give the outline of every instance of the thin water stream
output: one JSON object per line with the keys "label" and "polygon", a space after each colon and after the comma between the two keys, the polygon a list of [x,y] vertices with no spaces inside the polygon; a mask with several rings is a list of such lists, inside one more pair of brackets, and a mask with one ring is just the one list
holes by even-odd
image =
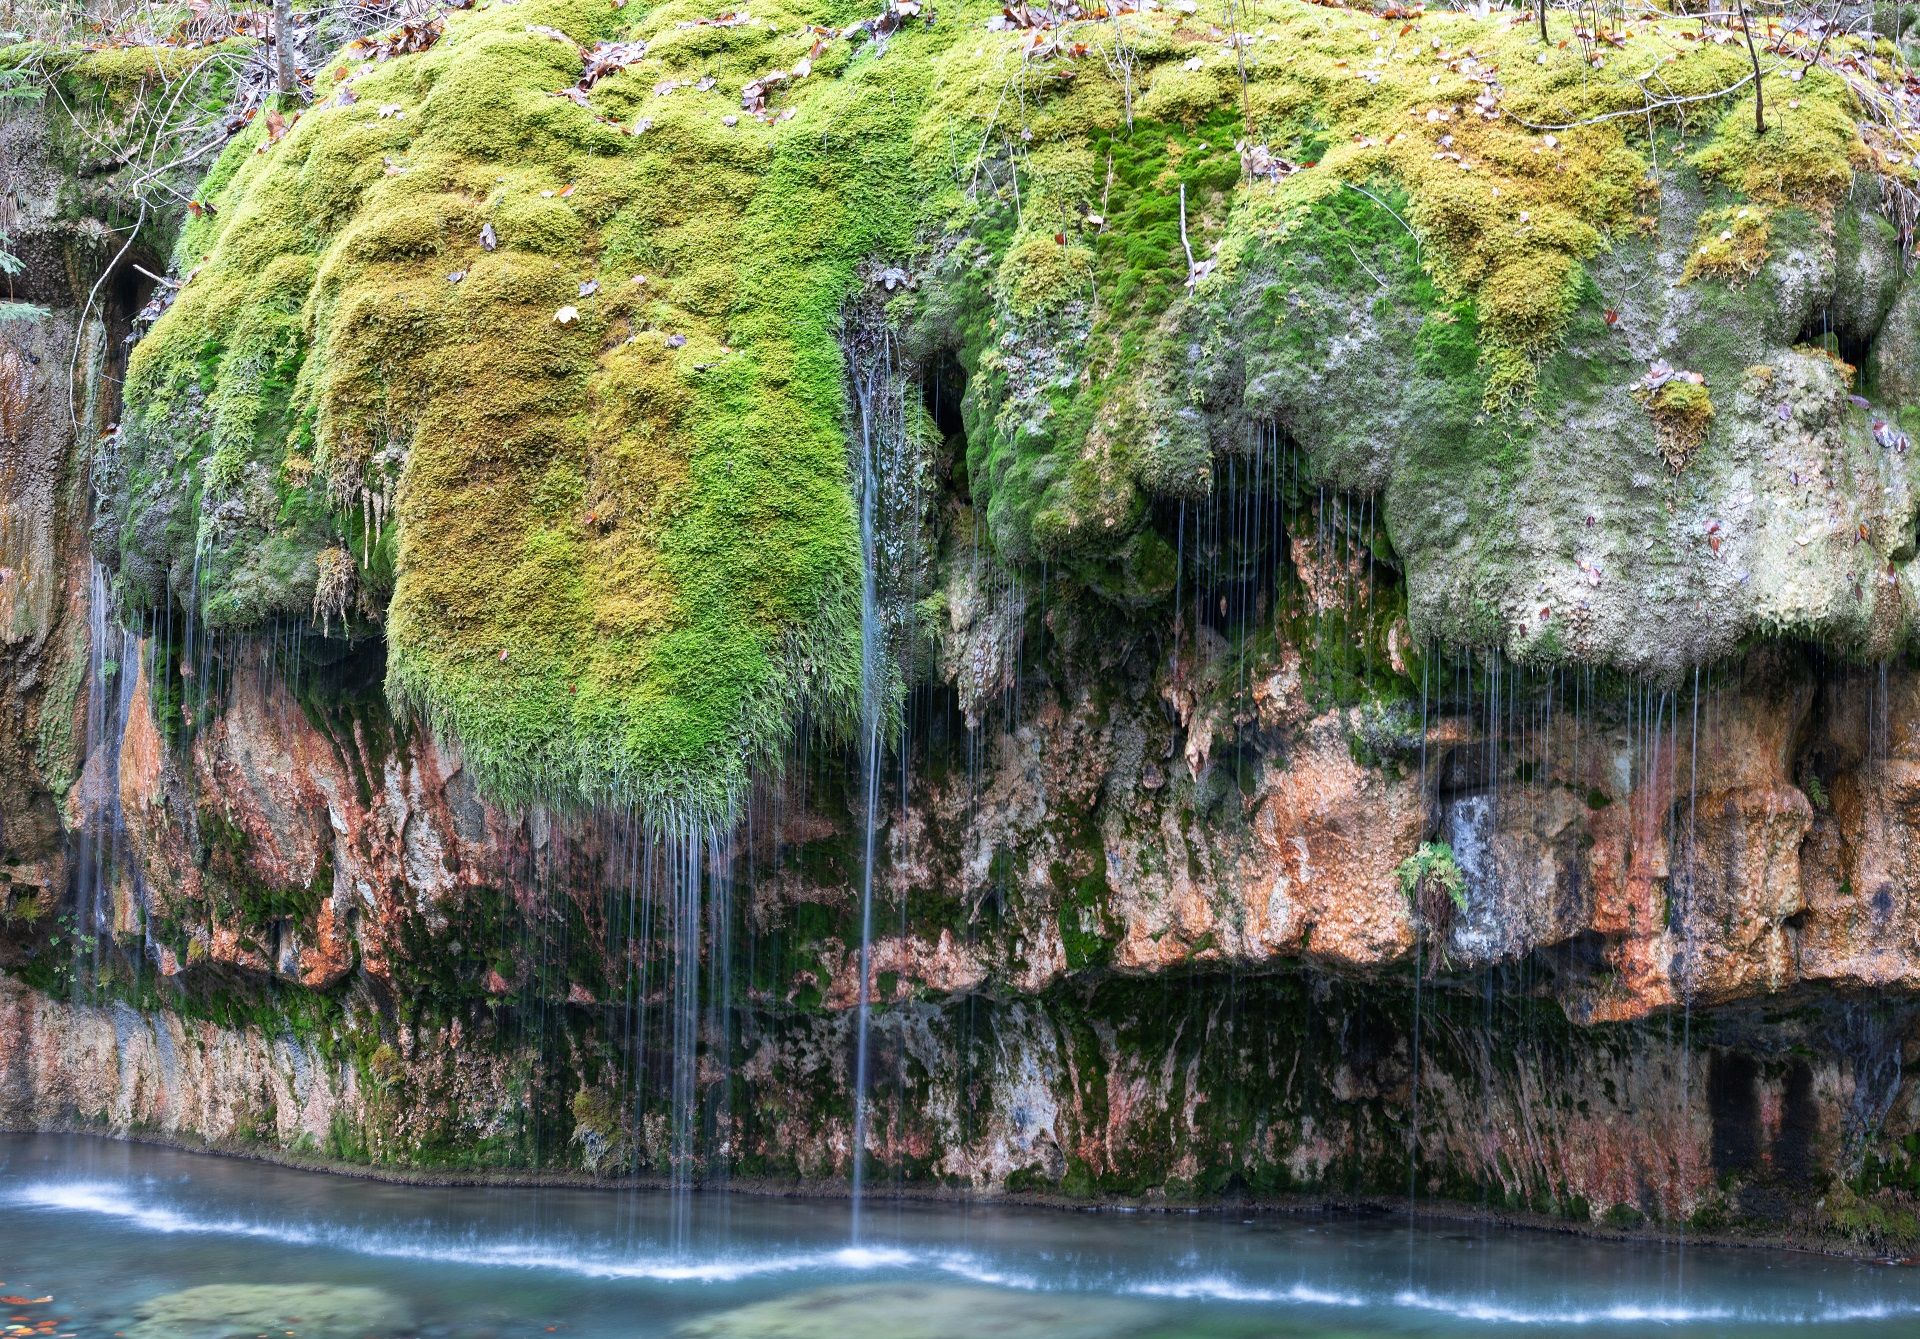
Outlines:
{"label": "thin water stream", "polygon": [[132,1339],[215,1339],[263,1333],[307,1339],[498,1339],[555,1334],[591,1339],[722,1336],[916,1339],[920,1336],[1301,1336],[1611,1335],[1756,1336],[1812,1329],[1825,1336],[1910,1336],[1920,1324],[1920,1272],[1805,1255],[1691,1247],[1683,1260],[1674,1249],[1388,1217],[1103,1213],[913,1204],[888,1217],[888,1240],[849,1246],[843,1207],[827,1201],[694,1196],[684,1246],[671,1248],[678,1212],[670,1195],[627,1195],[588,1190],[441,1188],[390,1185],[77,1136],[0,1136],[0,1285],[32,1323],[58,1321],[47,1333]]}

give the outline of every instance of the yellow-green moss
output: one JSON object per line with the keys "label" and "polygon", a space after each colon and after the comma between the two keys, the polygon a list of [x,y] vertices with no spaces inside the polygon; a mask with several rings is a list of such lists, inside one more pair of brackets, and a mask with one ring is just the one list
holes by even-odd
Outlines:
{"label": "yellow-green moss", "polygon": [[1756,132],[1749,100],[1724,112],[1709,142],[1692,156],[1702,173],[1754,201],[1826,212],[1847,191],[1856,163],[1866,167],[1871,160],[1861,136],[1849,95],[1839,88],[1837,77],[1823,70],[1809,73],[1803,83],[1791,84],[1781,77],[1769,81],[1766,134]]}
{"label": "yellow-green moss", "polygon": [[1018,316],[1032,316],[1056,307],[1073,298],[1090,296],[1093,253],[1086,247],[1064,243],[1053,234],[1028,235],[1009,250],[1000,267],[1000,285],[1010,308]]}
{"label": "yellow-green moss", "polygon": [[1704,440],[1716,412],[1706,387],[1684,379],[1674,379],[1644,396],[1644,402],[1655,427],[1662,454],[1671,470],[1678,475]]}
{"label": "yellow-green moss", "polygon": [[[1145,493],[1187,495],[1207,487],[1203,443],[1182,438],[1165,393],[1140,383],[1137,359],[1169,330],[1164,315],[1182,300],[1187,270],[1176,201],[1187,187],[1187,242],[1197,260],[1220,262],[1201,289],[1234,290],[1231,249],[1215,254],[1223,238],[1276,235],[1344,187],[1393,190],[1442,304],[1471,303],[1480,355],[1472,372],[1487,412],[1530,412],[1542,360],[1556,348],[1592,261],[1621,237],[1643,235],[1656,225],[1659,175],[1689,157],[1713,188],[1734,195],[1786,196],[1817,213],[1830,207],[1863,157],[1850,95],[1831,74],[1769,74],[1766,155],[1755,156],[1746,52],[1739,44],[1700,40],[1698,21],[1647,17],[1617,30],[1618,43],[1589,54],[1559,15],[1548,46],[1510,15],[1431,11],[1412,23],[1384,21],[1367,12],[1272,0],[1240,14],[1240,53],[1193,19],[1168,11],[1072,25],[1049,38],[1090,48],[1083,60],[1032,58],[1027,34],[981,37],[947,51],[922,138],[974,187],[956,220],[995,247],[998,283],[969,301],[1003,302],[1001,318],[972,330],[977,408],[970,436],[970,477],[1002,550],[1020,560],[1101,548],[1129,534]],[[1056,230],[1027,221],[1040,154],[1056,144],[1091,144],[1104,163],[1087,208],[1108,220],[1096,237],[1087,330],[1051,331],[1052,309],[1034,306],[1036,237]],[[1002,340],[1070,341],[1081,373],[1070,388],[1034,392],[1008,383]],[[1236,143],[1246,141],[1301,169],[1271,182],[1238,181]],[[1121,44],[1135,56],[1129,77],[1108,57]],[[1363,303],[1373,280],[1359,275],[1352,300]]]}
{"label": "yellow-green moss", "polygon": [[1768,257],[1771,240],[1771,212],[1766,206],[1757,203],[1710,211],[1701,217],[1695,246],[1684,268],[1683,277],[1689,281],[1705,277],[1717,278],[1739,285],[1758,273]]}
{"label": "yellow-green moss", "polygon": [[[954,256],[970,304],[948,336],[973,373],[969,482],[1013,557],[1126,541],[1147,490],[1186,496],[1209,486],[1209,456],[1123,391],[1188,297],[1186,252],[1223,263],[1201,289],[1235,281],[1221,238],[1278,230],[1344,191],[1388,190],[1432,308],[1460,326],[1430,332],[1432,373],[1471,382],[1493,410],[1527,399],[1580,294],[1586,262],[1651,210],[1649,136],[1682,133],[1697,170],[1735,198],[1823,210],[1844,190],[1862,150],[1844,88],[1821,71],[1769,93],[1773,125],[1757,142],[1739,93],[1645,111],[1647,69],[1682,98],[1733,88],[1746,74],[1744,50],[1695,40],[1696,21],[1636,21],[1591,65],[1578,44],[1542,46],[1509,16],[1433,12],[1410,24],[1289,0],[1243,10],[1240,56],[1182,15],[1160,12],[1072,25],[1057,36],[1086,55],[1037,58],[1031,33],[986,31],[997,5],[971,0],[891,35],[828,38],[809,77],[773,87],[770,124],[740,109],[741,85],[810,53],[816,29],[871,16],[869,7],[787,0],[727,28],[691,0],[616,9],[599,0],[530,0],[455,13],[431,51],[380,63],[353,48],[322,63],[317,104],[272,145],[256,124],[225,154],[203,191],[218,211],[189,225],[178,258],[195,276],[134,357],[120,538],[151,599],[191,565],[209,621],[308,615],[321,551],[350,548],[370,590],[391,582],[389,688],[462,743],[480,778],[506,795],[636,803],[661,816],[722,811],[804,714],[829,725],[850,718],[858,683],[856,534],[846,477],[838,316],[867,257]],[[1078,369],[1000,415],[1012,365],[1002,341],[1061,339],[1070,315]],[[583,44],[643,38],[646,58],[573,101]],[[1236,140],[1264,146],[1301,169],[1272,183],[1242,181]],[[209,501],[251,499],[254,529],[207,544]],[[1655,396],[1648,409],[1678,437],[1704,432],[1712,409]],[[1132,74],[1100,56],[1118,41],[1132,52]]]}

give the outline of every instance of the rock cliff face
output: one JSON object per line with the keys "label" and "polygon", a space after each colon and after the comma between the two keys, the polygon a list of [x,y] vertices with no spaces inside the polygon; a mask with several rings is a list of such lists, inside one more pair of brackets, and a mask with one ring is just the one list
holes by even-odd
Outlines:
{"label": "rock cliff face", "polygon": [[[612,18],[555,0],[351,48],[291,130],[256,119],[199,188],[172,307],[134,349],[125,414],[114,399],[134,318],[182,220],[126,217],[120,163],[95,164],[93,195],[6,216],[44,314],[0,331],[0,1124],[99,1128],[402,1170],[842,1183],[860,1157],[874,1186],[1073,1196],[1390,1198],[1878,1248],[1920,1239],[1920,674],[1911,663],[1916,280],[1907,272],[1912,173],[1861,66],[1812,70],[1758,157],[1737,96],[1629,137],[1613,77],[1578,80],[1503,22],[1433,14],[1388,51],[1370,15],[1277,2],[1242,47],[1175,13],[1131,13],[1107,73],[969,8],[927,27],[894,11],[788,52],[781,33],[663,8]],[[1679,90],[1743,69],[1744,50],[1644,27],[1622,39],[1671,60]],[[0,135],[9,168],[61,180],[74,149],[28,112]],[[914,198],[947,121],[990,146]],[[862,1016],[873,1054],[864,1147],[856,1151],[853,1077]],[[1024,129],[970,100],[1004,76],[1031,101]],[[116,82],[81,60],[51,75],[117,109]],[[795,195],[852,219],[828,242],[787,214]]]}

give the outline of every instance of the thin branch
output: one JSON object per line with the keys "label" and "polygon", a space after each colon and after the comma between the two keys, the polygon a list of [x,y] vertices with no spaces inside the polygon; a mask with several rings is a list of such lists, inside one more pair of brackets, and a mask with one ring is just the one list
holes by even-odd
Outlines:
{"label": "thin branch", "polygon": [[1180,186],[1180,235],[1188,266],[1188,274],[1186,285],[1190,290],[1194,285],[1195,264],[1188,236],[1185,185],[1183,181]]}
{"label": "thin branch", "polygon": [[1417,231],[1389,205],[1377,195],[1363,187],[1349,181],[1342,184],[1361,194],[1374,203],[1397,221],[1416,242],[1415,262],[1419,264],[1421,243]]}
{"label": "thin branch", "polygon": [[1535,131],[1567,131],[1626,118],[1645,116],[1649,111],[1664,110],[1671,107],[1718,100],[1733,94],[1754,81],[1754,75],[1750,74],[1721,89],[1706,93],[1649,100],[1643,107],[1602,114],[1569,123],[1534,123],[1510,112],[1508,117],[1524,128]]}
{"label": "thin branch", "polygon": [[72,428],[77,434],[81,427],[78,415],[77,393],[75,384],[81,346],[81,336],[92,307],[101,286],[125,256],[139,235],[148,212],[147,203],[144,198],[140,200],[139,214],[120,249],[97,278],[76,323],[76,338],[69,365],[69,409]]}

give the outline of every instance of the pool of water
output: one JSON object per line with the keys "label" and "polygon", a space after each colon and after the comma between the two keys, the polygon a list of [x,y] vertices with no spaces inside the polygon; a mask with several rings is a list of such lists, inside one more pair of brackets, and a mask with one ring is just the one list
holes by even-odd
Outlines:
{"label": "pool of water", "polygon": [[82,1137],[0,1135],[0,1333],[167,1339],[346,1339],[675,1336],[679,1339],[1075,1339],[1190,1336],[1621,1335],[1753,1336],[1810,1328],[1846,1337],[1920,1334],[1920,1271],[1788,1253],[1589,1242],[1556,1235],[1389,1218],[1085,1213],[946,1205],[869,1204],[860,1245],[850,1244],[845,1203],[712,1195],[678,1206],[663,1192],[404,1187]]}

